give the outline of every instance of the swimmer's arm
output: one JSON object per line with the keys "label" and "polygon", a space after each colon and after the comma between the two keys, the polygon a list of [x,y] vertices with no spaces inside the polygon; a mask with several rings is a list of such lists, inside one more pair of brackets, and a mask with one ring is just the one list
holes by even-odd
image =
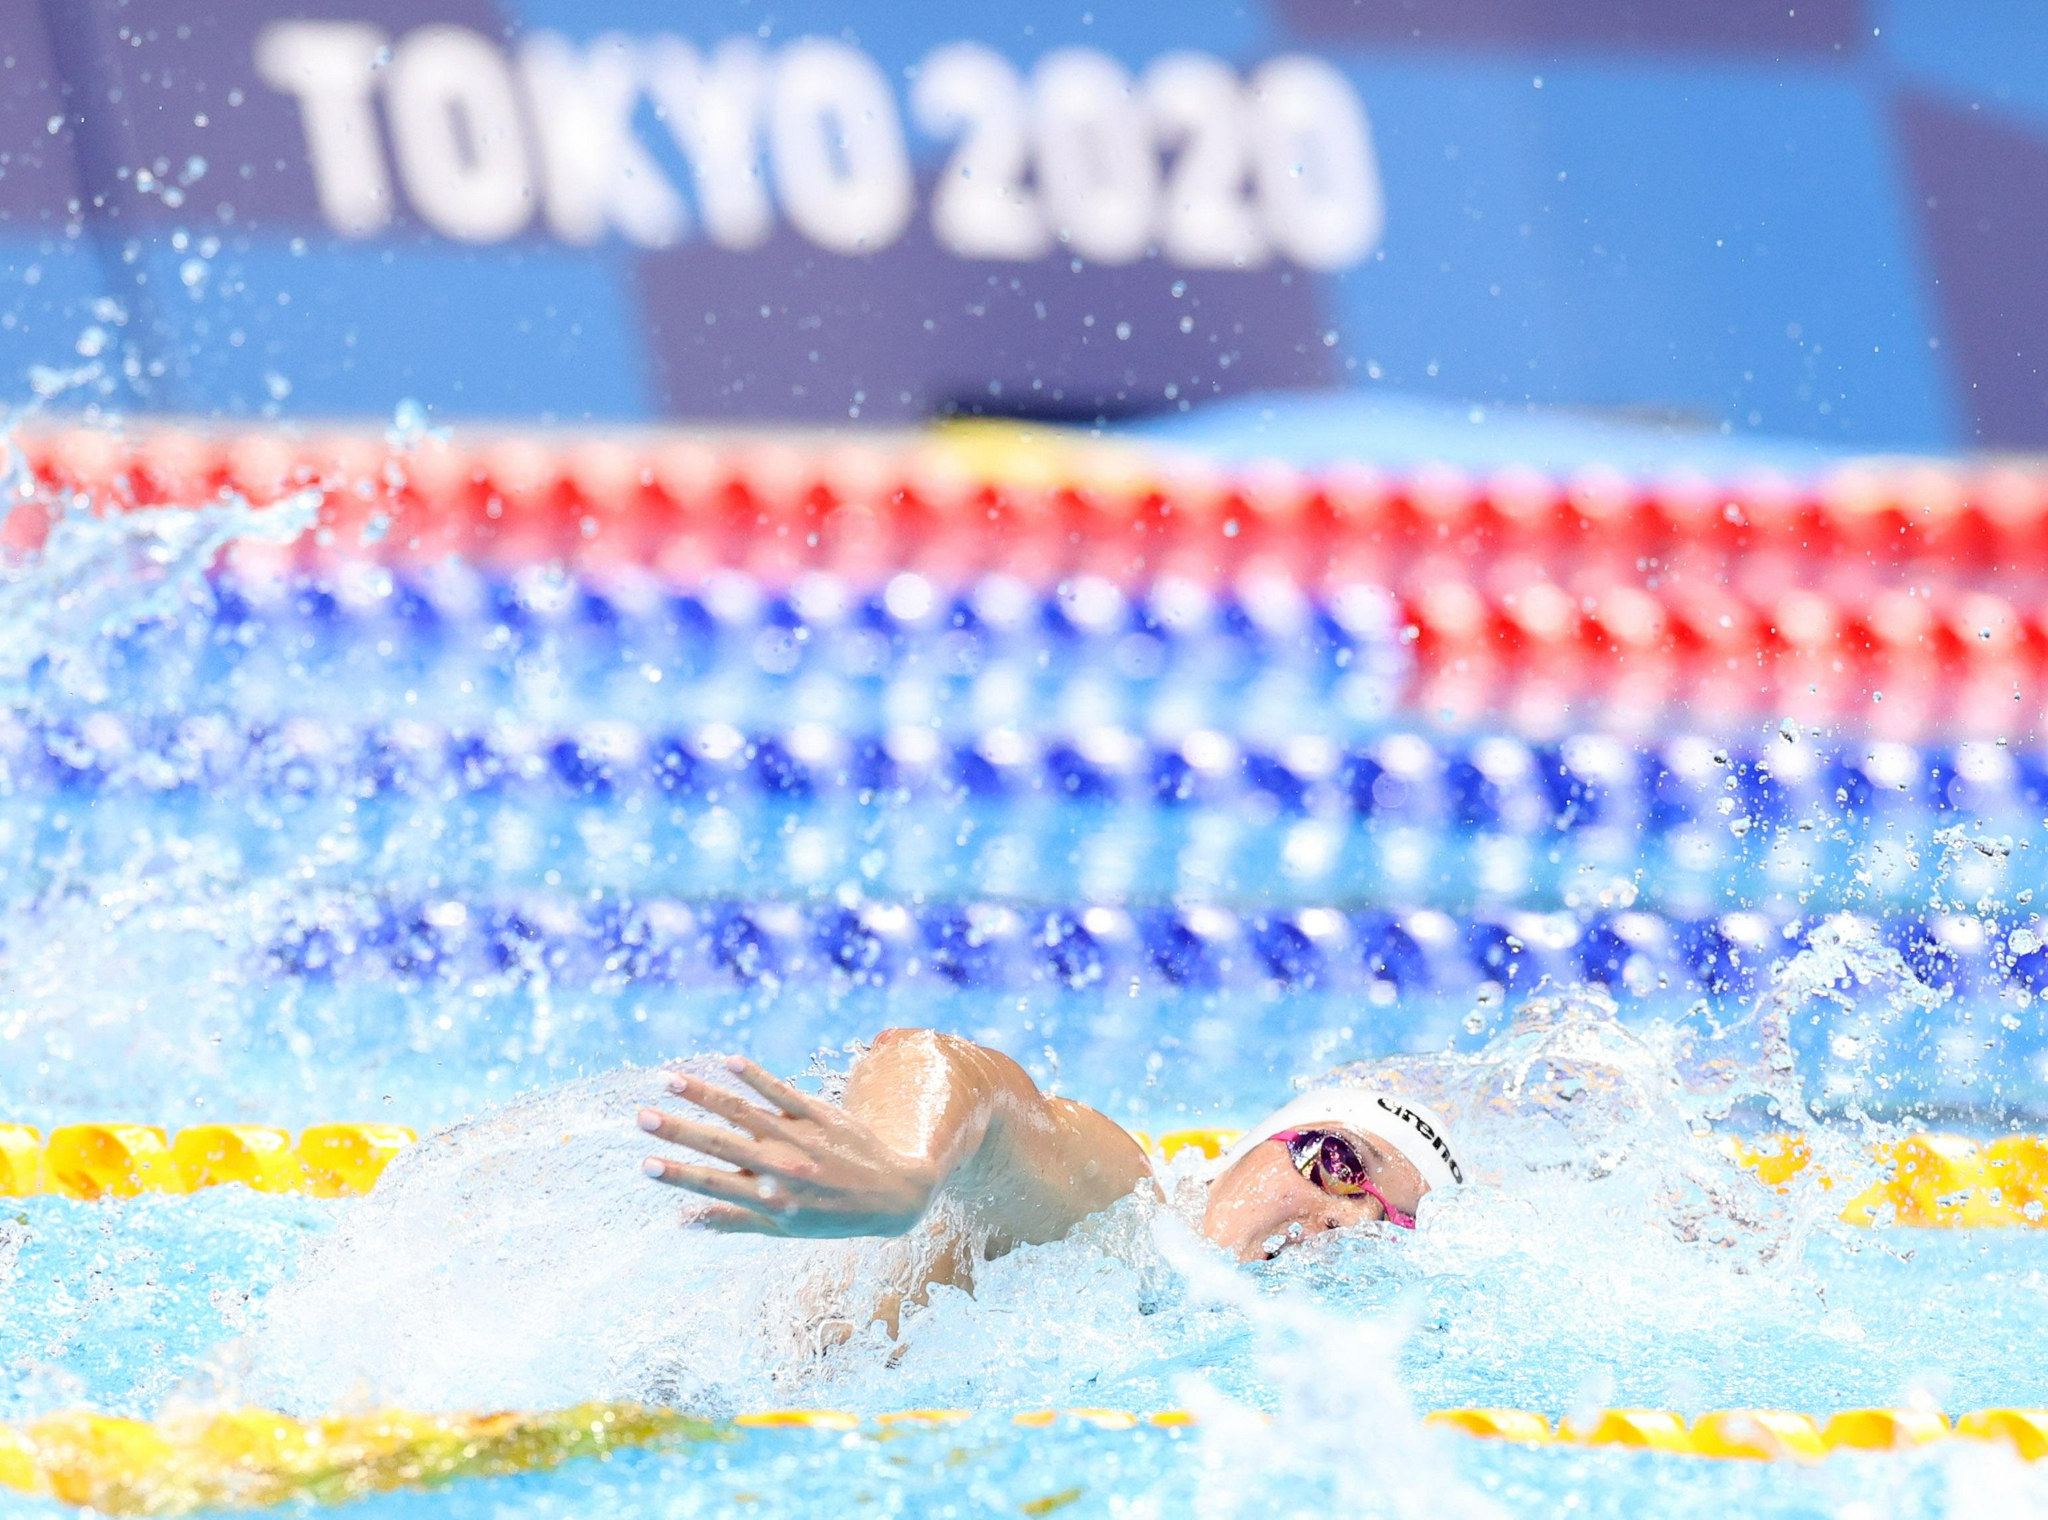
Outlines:
{"label": "swimmer's arm", "polygon": [[718,1201],[702,1220],[712,1228],[807,1237],[894,1236],[910,1231],[942,1194],[955,1198],[991,1256],[1018,1244],[1056,1240],[1081,1220],[1126,1196],[1151,1174],[1143,1152],[1118,1125],[1084,1105],[1043,1095],[1014,1060],[964,1040],[924,1030],[885,1031],[852,1071],[842,1107],[802,1092],[744,1061],[731,1068],[774,1106],[764,1107],[701,1081],[678,1076],[671,1089],[743,1132],[644,1110],[641,1123],[660,1138],[741,1168],[736,1172],[661,1157],[649,1158],[649,1174]]}
{"label": "swimmer's arm", "polygon": [[886,1144],[903,1155],[934,1158],[946,1178],[939,1186],[963,1206],[970,1224],[987,1233],[990,1256],[1017,1244],[1036,1244],[1062,1237],[1076,1224],[1127,1196],[1152,1174],[1144,1152],[1123,1128],[1085,1104],[1041,1094],[1027,1073],[1011,1057],[956,1037],[915,1029],[884,1031],[850,1075],[844,1104],[849,1112],[860,1114]]}

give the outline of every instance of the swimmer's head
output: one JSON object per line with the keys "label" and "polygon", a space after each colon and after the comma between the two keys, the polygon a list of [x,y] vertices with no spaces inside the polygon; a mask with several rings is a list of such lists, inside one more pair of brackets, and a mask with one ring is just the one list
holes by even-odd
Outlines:
{"label": "swimmer's head", "polygon": [[1461,1183],[1464,1175],[1439,1118],[1426,1109],[1386,1093],[1356,1087],[1331,1087],[1302,1095],[1252,1127],[1211,1166],[1202,1228],[1205,1236],[1241,1261],[1267,1260],[1286,1247],[1328,1230],[1385,1219],[1410,1224],[1424,1194]]}

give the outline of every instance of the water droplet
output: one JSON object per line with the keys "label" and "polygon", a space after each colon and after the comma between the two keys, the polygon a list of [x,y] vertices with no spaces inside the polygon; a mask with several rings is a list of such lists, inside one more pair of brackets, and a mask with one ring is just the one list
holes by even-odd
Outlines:
{"label": "water droplet", "polygon": [[426,432],[427,413],[423,403],[413,398],[404,398],[399,401],[394,409],[391,435],[395,446],[402,446],[409,441],[415,441]]}

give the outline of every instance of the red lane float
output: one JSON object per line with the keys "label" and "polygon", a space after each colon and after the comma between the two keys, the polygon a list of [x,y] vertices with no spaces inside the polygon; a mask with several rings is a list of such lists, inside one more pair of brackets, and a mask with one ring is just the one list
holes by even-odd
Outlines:
{"label": "red lane float", "polygon": [[[2003,465],[1975,471],[1920,463],[1854,465],[1807,484],[1762,473],[1719,484],[1693,475],[1647,482],[1597,468],[1560,480],[1523,468],[1481,477],[1444,465],[1395,476],[1358,464],[1307,473],[1270,460],[1230,471],[1206,461],[1088,445],[978,453],[949,436],[798,444],[786,438],[639,434],[483,435],[460,444],[430,435],[402,449],[376,433],[154,429],[129,435],[82,428],[29,432],[18,443],[50,500],[71,492],[105,511],[236,498],[263,508],[302,494],[316,505],[321,529],[288,546],[237,544],[238,569],[285,574],[366,556],[401,569],[457,553],[500,571],[558,562],[582,574],[650,573],[684,587],[725,566],[778,585],[810,569],[869,585],[908,569],[950,586],[996,571],[1043,585],[1089,573],[1134,587],[1169,575],[1222,586],[1278,575],[1330,596],[1361,582],[1394,589],[1417,660],[1417,703],[1449,715],[1505,710],[1536,727],[1591,708],[1646,720],[1788,712],[1909,738],[1943,730],[1997,735],[2032,730],[2048,689],[2048,473]],[[5,548],[33,547],[45,514],[17,511],[7,522]]]}
{"label": "red lane float", "polygon": [[[1648,482],[1596,467],[1561,480],[1521,468],[1481,477],[1444,465],[1393,476],[1355,465],[1308,473],[1273,460],[1229,471],[1195,460],[1055,442],[1023,469],[989,464],[944,438],[801,444],[768,438],[707,440],[680,435],[482,435],[460,444],[429,436],[402,450],[372,432],[297,436],[156,429],[125,435],[81,428],[26,433],[20,441],[37,480],[109,508],[203,502],[229,490],[261,506],[300,491],[315,493],[328,532],[302,546],[299,556],[366,554],[396,563],[458,551],[490,564],[642,565],[681,580],[729,564],[777,581],[813,567],[865,580],[908,566],[950,582],[995,567],[1042,582],[1085,571],[1127,582],[1173,573],[1213,582],[1259,564],[1306,582],[1402,579],[1439,557],[1463,564],[1526,561],[1559,582],[1594,568],[1618,584],[1663,571],[1766,562],[1891,572],[1898,579],[2048,571],[2048,472],[2005,466],[1977,469],[1911,462],[1849,465],[1811,482],[1758,472],[1721,483],[1683,474]],[[1625,604],[1611,614],[1617,638],[1636,626]],[[1543,621],[1547,592],[1514,616]]]}
{"label": "red lane float", "polygon": [[1995,737],[2037,732],[2048,693],[2048,602],[1941,582],[1903,586],[1820,565],[1802,585],[1766,568],[1731,585],[1694,576],[1615,578],[1596,568],[1560,584],[1530,559],[1499,560],[1477,573],[1443,558],[1423,562],[1399,588],[1405,634],[1418,650],[1417,706],[1458,716],[1505,709],[1537,728],[1593,707],[1654,722],[1682,717],[1732,719],[1766,712],[1908,739],[1943,731]]}

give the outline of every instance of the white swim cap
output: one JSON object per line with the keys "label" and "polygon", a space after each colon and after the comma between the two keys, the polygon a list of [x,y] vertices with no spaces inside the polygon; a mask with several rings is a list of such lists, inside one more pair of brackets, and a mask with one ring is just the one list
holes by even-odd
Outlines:
{"label": "white swim cap", "polygon": [[1284,1131],[1332,1125],[1386,1141],[1414,1167],[1433,1191],[1464,1182],[1464,1172],[1450,1145],[1443,1122],[1435,1113],[1407,1100],[1375,1089],[1350,1086],[1330,1086],[1303,1093],[1251,1127],[1213,1163],[1206,1180],[1213,1180],[1261,1143]]}

